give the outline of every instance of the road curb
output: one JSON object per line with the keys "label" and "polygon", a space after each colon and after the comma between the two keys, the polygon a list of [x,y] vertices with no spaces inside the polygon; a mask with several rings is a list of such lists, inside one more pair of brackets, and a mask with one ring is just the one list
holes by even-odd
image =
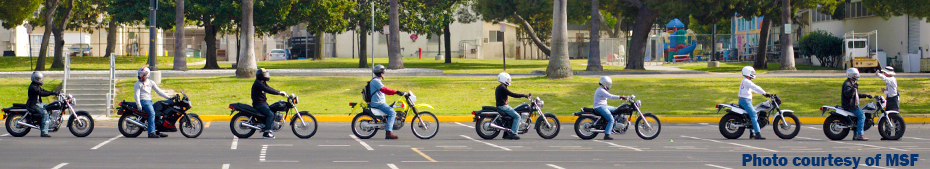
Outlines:
{"label": "road curb", "polygon": [[[662,123],[704,123],[715,124],[719,122],[721,117],[663,117],[659,117]],[[354,116],[334,116],[325,115],[321,116],[314,116],[318,122],[350,122]],[[473,122],[473,116],[436,116],[440,122],[457,122],[468,123]],[[232,116],[222,115],[201,115],[200,117],[202,121],[230,121]],[[799,117],[801,124],[822,124],[826,117]],[[930,123],[930,117],[904,117],[904,121],[908,123]],[[561,123],[572,123],[577,120],[577,116],[558,116]]]}

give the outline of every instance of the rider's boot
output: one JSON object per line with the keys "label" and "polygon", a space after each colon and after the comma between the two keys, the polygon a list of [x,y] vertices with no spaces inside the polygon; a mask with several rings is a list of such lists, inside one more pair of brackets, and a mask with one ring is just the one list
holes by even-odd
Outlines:
{"label": "rider's boot", "polygon": [[397,139],[400,138],[396,135],[394,135],[392,131],[387,131],[386,136],[385,134],[385,139]]}
{"label": "rider's boot", "polygon": [[161,132],[157,132],[155,133],[161,137],[168,137],[168,135]]}
{"label": "rider's boot", "polygon": [[505,135],[505,139],[515,140],[519,140],[521,138],[517,136],[518,134],[511,132],[507,132],[510,134],[506,136]]}
{"label": "rider's boot", "polygon": [[752,139],[759,140],[765,140],[766,138],[761,136],[761,132],[754,133],[754,136],[751,136]]}
{"label": "rider's boot", "polygon": [[603,139],[606,140],[613,140],[613,138],[611,138],[609,134],[605,134]]}
{"label": "rider's boot", "polygon": [[45,134],[41,134],[40,137],[50,137],[50,135],[46,133]]}
{"label": "rider's boot", "polygon": [[275,139],[275,137],[272,133],[271,131],[268,131],[263,133],[263,138],[266,139]]}
{"label": "rider's boot", "polygon": [[158,137],[160,136],[155,133],[149,133],[148,136],[148,138],[160,138]]}
{"label": "rider's boot", "polygon": [[864,137],[866,136],[860,135],[855,135],[853,138],[853,140],[860,141],[868,141],[868,138]]}

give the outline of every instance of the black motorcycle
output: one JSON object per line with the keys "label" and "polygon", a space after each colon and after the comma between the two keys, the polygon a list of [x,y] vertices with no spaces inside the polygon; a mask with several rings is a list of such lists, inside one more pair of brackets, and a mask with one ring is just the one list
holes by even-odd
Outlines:
{"label": "black motorcycle", "polygon": [[[58,94],[58,99],[44,106],[48,113],[49,119],[48,126],[49,132],[57,132],[61,126],[63,116],[68,112],[72,112],[67,122],[67,126],[72,134],[77,137],[84,137],[90,135],[94,128],[94,120],[88,112],[84,111],[74,111],[73,107],[75,100],[72,95]],[[1,109],[5,113],[3,117],[6,119],[5,126],[10,135],[17,137],[25,136],[31,129],[39,129],[43,117],[25,104],[13,104],[12,107]]]}
{"label": "black motorcycle", "polygon": [[[641,105],[641,101],[635,100],[636,95],[628,96],[627,103],[621,105],[611,113],[615,122],[614,128],[610,129],[614,133],[624,134],[631,124],[630,122],[634,112],[637,112],[635,123],[636,132],[639,137],[645,140],[651,140],[657,137],[661,131],[661,122],[658,117],[650,113],[643,113],[640,109]],[[596,137],[598,133],[605,133],[608,120],[599,113],[594,109],[585,107],[580,110],[582,111],[572,114],[580,117],[576,120],[575,127],[575,132],[579,138],[586,140]]]}
{"label": "black motorcycle", "polygon": [[[153,105],[156,115],[156,121],[155,119],[156,130],[162,132],[176,132],[179,130],[175,123],[179,123],[181,134],[188,138],[196,138],[202,133],[203,127],[202,121],[196,113],[188,113],[191,107],[191,102],[188,96],[182,93],[181,95],[177,95],[167,100],[156,101]],[[126,138],[133,138],[138,136],[149,127],[145,124],[149,117],[148,113],[140,109],[135,102],[129,102],[125,101],[120,102],[116,113],[121,116],[118,122],[118,129]]]}
{"label": "black motorcycle", "polygon": [[[899,140],[905,132],[906,128],[906,124],[898,111],[892,110],[885,110],[887,102],[881,95],[872,97],[875,101],[862,106],[860,109],[865,115],[865,124],[863,124],[863,131],[869,130],[872,126],[876,125],[873,119],[878,118],[878,124],[879,132],[883,140]],[[840,105],[830,106],[825,105],[820,108],[822,112],[822,116],[829,110],[830,114],[825,120],[823,124],[824,133],[830,140],[841,140],[845,138],[851,130],[855,131],[857,126],[858,119],[853,112],[844,110]]]}
{"label": "black motorcycle", "polygon": [[[482,106],[482,110],[474,111],[471,113],[476,116],[472,119],[476,124],[475,128],[478,135],[484,139],[492,139],[498,136],[501,131],[510,131],[510,126],[515,125],[519,125],[519,129],[517,134],[523,134],[528,132],[529,128],[534,127],[539,136],[545,139],[551,139],[557,136],[560,130],[560,122],[556,115],[552,113],[542,113],[541,108],[545,103],[538,97],[534,98],[528,96],[530,103],[523,103],[513,108],[521,117],[511,117],[500,111],[497,107],[491,106]],[[520,118],[520,124],[513,124],[513,118]],[[538,116],[535,122],[533,120],[533,116]]]}
{"label": "black motorcycle", "polygon": [[[296,136],[302,139],[306,139],[311,137],[316,133],[317,127],[317,122],[314,116],[307,111],[300,111],[295,107],[298,103],[298,97],[293,94],[287,97],[287,101],[278,101],[268,106],[272,112],[274,112],[275,117],[267,117],[249,104],[239,103],[233,103],[229,105],[231,115],[235,113],[230,122],[231,133],[240,138],[247,138],[253,135],[255,131],[264,128],[266,118],[274,118],[273,131],[279,131],[292,108],[296,112],[290,121],[291,129]],[[285,114],[278,113],[283,111]]]}

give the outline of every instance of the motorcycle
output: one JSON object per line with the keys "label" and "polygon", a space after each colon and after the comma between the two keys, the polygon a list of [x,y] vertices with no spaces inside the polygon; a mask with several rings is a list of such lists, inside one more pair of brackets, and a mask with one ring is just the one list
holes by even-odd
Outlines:
{"label": "motorcycle", "polygon": [[[867,104],[860,108],[863,112],[866,118],[863,131],[870,129],[874,124],[874,118],[878,116],[879,122],[878,127],[879,133],[882,137],[882,140],[899,140],[903,135],[906,128],[905,122],[898,111],[890,110],[885,110],[887,102],[881,95],[872,97],[875,101]],[[831,140],[842,140],[847,136],[850,130],[856,130],[858,120],[854,113],[844,110],[840,105],[830,106],[825,105],[820,108],[822,112],[822,116],[829,110],[831,115],[827,117],[823,125],[824,134]]]}
{"label": "motorcycle", "polygon": [[[775,118],[770,121],[774,124],[773,128],[776,135],[782,139],[792,139],[799,134],[801,124],[797,116],[792,113],[795,111],[780,108],[781,100],[778,95],[772,94],[767,101],[762,102],[754,106],[758,117],[757,121],[760,129],[765,127],[769,122],[769,113]],[[736,139],[742,136],[746,128],[751,129],[753,125],[749,116],[746,111],[736,104],[717,104],[718,114],[722,109],[727,108],[727,114],[722,117],[719,123],[719,131],[726,139]]]}
{"label": "motorcycle", "polygon": [[[67,126],[72,134],[77,137],[85,137],[92,133],[94,126],[94,121],[91,115],[85,111],[76,111],[72,108],[76,101],[72,95],[59,94],[57,97],[59,99],[44,106],[48,113],[49,118],[48,125],[49,132],[57,132],[61,126],[64,115],[68,112],[72,112],[69,117],[67,122]],[[6,119],[5,123],[6,129],[13,137],[20,137],[24,136],[32,129],[40,129],[42,118],[40,114],[25,104],[13,104],[12,107],[1,109],[5,113],[2,117]]]}
{"label": "motorcycle", "polygon": [[[426,111],[420,112],[417,108],[427,108],[434,109],[431,105],[425,104],[416,104],[416,97],[412,92],[408,91],[404,96],[389,105],[397,112],[393,129],[395,130],[402,129],[406,118],[409,114],[413,114],[413,118],[411,121],[411,130],[415,136],[421,139],[429,139],[433,137],[438,133],[439,127],[438,119],[433,113]],[[373,137],[379,129],[385,129],[387,114],[378,109],[371,109],[368,104],[364,102],[358,103],[352,102],[348,104],[352,108],[352,112],[355,112],[356,108],[362,107],[362,112],[357,114],[352,121],[352,131],[359,139],[367,139]]]}
{"label": "motorcycle", "polygon": [[[188,113],[191,107],[191,102],[188,96],[182,92],[167,100],[156,101],[153,105],[156,114],[156,118],[155,122],[157,131],[164,132],[176,132],[179,130],[175,123],[180,125],[181,134],[188,138],[196,138],[202,133],[203,127],[202,121],[196,113]],[[121,134],[128,138],[132,138],[137,137],[148,129],[146,123],[149,117],[148,113],[140,109],[135,102],[129,102],[124,100],[119,103],[117,114],[121,116],[118,122],[118,128]]]}
{"label": "motorcycle", "polygon": [[[268,106],[275,116],[273,117],[267,117],[249,104],[239,103],[233,103],[228,106],[231,110],[231,115],[235,113],[230,122],[231,133],[240,138],[247,138],[253,135],[256,130],[260,130],[265,127],[265,122],[266,118],[274,118],[273,131],[279,131],[282,127],[292,108],[296,113],[292,117],[290,121],[290,125],[293,133],[298,137],[302,139],[307,139],[315,135],[317,128],[317,122],[314,116],[307,111],[299,111],[296,106],[299,103],[297,95],[292,94],[287,97],[287,101],[278,101]],[[284,113],[278,113],[284,110]]]}
{"label": "motorcycle", "polygon": [[[638,117],[635,122],[636,133],[641,138],[645,140],[651,140],[657,137],[661,130],[661,122],[653,113],[644,113],[640,110],[641,104],[641,100],[635,100],[636,95],[632,95],[627,98],[628,103],[621,104],[616,110],[611,113],[616,122],[612,129],[612,133],[624,134],[630,125],[631,119],[634,111],[638,113]],[[586,140],[594,138],[600,133],[604,133],[606,130],[607,120],[599,113],[597,113],[595,109],[585,107],[579,112],[573,113],[574,116],[579,116],[575,123],[574,128],[576,135],[582,139]]]}
{"label": "motorcycle", "polygon": [[[494,106],[482,106],[482,110],[473,111],[472,113],[474,116],[473,120],[476,124],[475,128],[478,135],[484,139],[492,139],[498,136],[501,131],[510,131],[510,126],[515,125],[519,125],[519,129],[517,134],[525,134],[532,126],[536,130],[539,136],[545,139],[552,139],[558,135],[560,128],[560,122],[554,113],[543,113],[541,110],[545,102],[538,97],[533,99],[531,94],[528,98],[530,103],[523,103],[513,108],[521,117],[511,117],[504,113]],[[513,124],[513,118],[520,118],[520,124]],[[530,125],[534,124],[533,116],[538,116],[535,122],[535,127]]]}

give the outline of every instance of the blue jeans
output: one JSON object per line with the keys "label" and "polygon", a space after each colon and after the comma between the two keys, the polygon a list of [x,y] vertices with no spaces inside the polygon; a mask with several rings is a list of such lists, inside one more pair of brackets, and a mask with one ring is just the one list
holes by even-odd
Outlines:
{"label": "blue jeans", "polygon": [[155,133],[156,131],[155,121],[156,113],[154,109],[152,100],[141,100],[140,103],[142,107],[141,107],[144,112],[148,114],[147,127],[148,134],[149,133]]}
{"label": "blue jeans", "polygon": [[47,111],[47,110],[43,107],[47,105],[44,103],[37,103],[36,105],[32,105],[29,107],[33,109],[41,116],[42,120],[43,121],[39,124],[40,126],[40,130],[41,134],[47,134],[48,132],[49,115]]}
{"label": "blue jeans", "polygon": [[758,116],[757,112],[755,111],[753,106],[752,104],[752,100],[750,99],[743,98],[739,98],[739,105],[746,111],[750,118],[753,126],[751,130],[751,132],[755,133],[759,133],[760,132],[759,123],[757,122]]}
{"label": "blue jeans", "polygon": [[393,131],[393,127],[395,122],[396,116],[396,112],[390,106],[385,103],[371,103],[371,108],[377,109],[382,111],[383,112],[388,115],[385,120],[386,120],[385,132],[386,131]]}
{"label": "blue jeans", "polygon": [[265,104],[263,104],[255,106],[256,109],[266,117],[264,123],[263,132],[270,132],[273,130],[274,124],[275,116],[274,112],[271,111],[269,105]]}
{"label": "blue jeans", "polygon": [[513,108],[508,105],[504,105],[502,106],[498,106],[497,108],[508,115],[509,116],[513,118],[513,122],[511,126],[512,130],[511,128],[513,134],[517,134],[518,133],[521,119],[521,117]]}
{"label": "blue jeans", "polygon": [[617,109],[616,107],[608,106],[602,106],[594,109],[603,116],[607,121],[607,125],[604,132],[605,134],[609,135],[611,134],[615,124],[615,120],[611,112],[615,111]]}
{"label": "blue jeans", "polygon": [[864,114],[861,110],[857,108],[857,109],[849,111],[851,112],[856,116],[858,120],[855,133],[853,134],[858,135],[862,135],[864,127],[864,124],[866,119]]}

